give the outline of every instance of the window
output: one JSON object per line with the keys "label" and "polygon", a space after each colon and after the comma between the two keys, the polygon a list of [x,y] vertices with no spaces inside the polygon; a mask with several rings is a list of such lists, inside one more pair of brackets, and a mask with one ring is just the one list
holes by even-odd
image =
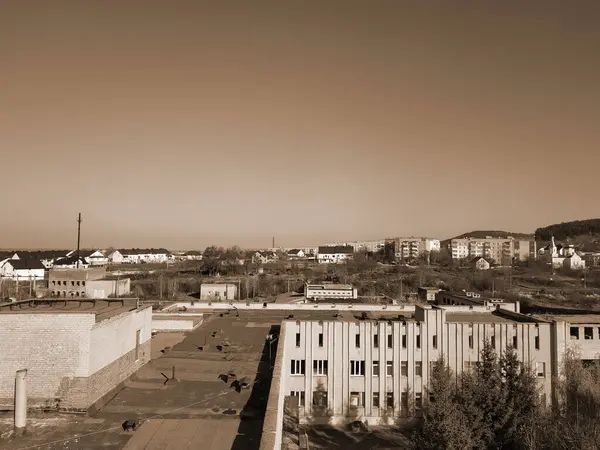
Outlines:
{"label": "window", "polygon": [[351,392],[350,395],[350,405],[356,407],[363,407],[365,402],[364,400],[364,396],[365,396],[364,392]]}
{"label": "window", "polygon": [[394,397],[393,392],[387,392],[386,395],[386,406],[388,410],[393,410],[394,408]]}
{"label": "window", "polygon": [[540,339],[539,334],[537,337],[536,335],[534,339],[535,343],[535,349],[538,350],[540,349]]}
{"label": "window", "polygon": [[327,407],[328,402],[327,393],[326,391],[319,390],[317,391],[313,391],[313,406],[320,407]]}
{"label": "window", "polygon": [[538,377],[544,378],[545,376],[545,362],[537,362],[536,365],[536,373]]}
{"label": "window", "polygon": [[407,348],[407,336],[408,335],[404,334],[402,336],[402,348]]}
{"label": "window", "polygon": [[305,373],[305,360],[291,360],[291,375],[304,375]]}
{"label": "window", "polygon": [[422,362],[415,362],[415,376],[422,376]]}
{"label": "window", "polygon": [[380,399],[379,392],[373,392],[372,397],[372,406],[375,408],[379,408],[380,404]]}
{"label": "window", "polygon": [[355,346],[356,348],[360,348],[360,335],[358,331],[355,336]]}
{"label": "window", "polygon": [[296,335],[295,343],[296,347],[300,347],[300,341],[301,339],[300,332],[297,332]]}
{"label": "window", "polygon": [[512,347],[515,349],[517,349],[518,345],[518,339],[517,335],[515,335],[513,336],[513,340]]}
{"label": "window", "polygon": [[433,335],[432,338],[432,345],[434,349],[437,349],[437,335]]}
{"label": "window", "polygon": [[325,375],[325,377],[328,373],[328,360],[313,360],[313,375]]}
{"label": "window", "polygon": [[364,376],[365,372],[365,361],[352,360],[351,362],[350,360],[350,375],[355,376]]}
{"label": "window", "polygon": [[305,406],[305,391],[291,391],[290,394],[290,396],[294,397],[298,397],[298,406],[303,407]]}
{"label": "window", "polygon": [[387,348],[393,348],[393,336],[392,334],[388,334],[387,337]]}
{"label": "window", "polygon": [[404,411],[408,411],[408,403],[409,405],[408,398],[408,393],[406,392],[402,392],[401,395],[401,407]]}
{"label": "window", "polygon": [[378,333],[375,333],[373,336],[373,344],[374,348],[378,348],[379,346],[379,337]]}
{"label": "window", "polygon": [[421,347],[421,338],[420,340],[421,336],[420,335],[416,335],[416,348],[420,349]]}
{"label": "window", "polygon": [[393,376],[393,362],[391,361],[387,361],[386,364],[386,376]]}
{"label": "window", "polygon": [[470,335],[468,337],[468,345],[470,349],[473,349],[474,346],[473,337],[474,336]]}
{"label": "window", "polygon": [[379,376],[380,372],[380,370],[379,361],[373,361],[372,370],[372,375],[375,376]]}
{"label": "window", "polygon": [[73,281],[71,281],[71,286],[75,286],[75,282]]}
{"label": "window", "polygon": [[422,393],[415,393],[415,409],[417,410],[421,410],[422,408]]}
{"label": "window", "polygon": [[319,333],[318,338],[318,345],[319,347],[323,347],[323,333]]}
{"label": "window", "polygon": [[85,281],[80,282],[82,283],[82,286],[85,286]]}
{"label": "window", "polygon": [[141,340],[141,330],[137,330],[136,333],[135,353],[135,360],[138,361],[139,359],[140,348]]}
{"label": "window", "polygon": [[589,340],[593,339],[593,328],[591,327],[584,327],[584,340]]}
{"label": "window", "polygon": [[490,341],[491,345],[493,349],[496,349],[496,343],[495,336],[491,336]]}
{"label": "window", "polygon": [[570,327],[570,338],[573,339],[579,339],[579,327]]}

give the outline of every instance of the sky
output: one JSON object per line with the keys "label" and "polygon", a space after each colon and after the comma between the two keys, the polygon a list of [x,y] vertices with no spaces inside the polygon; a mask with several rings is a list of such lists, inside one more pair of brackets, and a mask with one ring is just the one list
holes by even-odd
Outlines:
{"label": "sky", "polygon": [[269,247],[273,236],[281,246],[317,245],[324,242],[411,236],[446,238],[479,228],[525,233],[553,223],[600,216],[598,173],[600,156],[600,8],[599,2],[448,1],[444,2],[353,1],[253,2],[214,1],[0,1],[0,164],[4,189],[0,218],[0,248],[75,247],[77,213],[82,212],[82,246],[202,248],[208,245]]}

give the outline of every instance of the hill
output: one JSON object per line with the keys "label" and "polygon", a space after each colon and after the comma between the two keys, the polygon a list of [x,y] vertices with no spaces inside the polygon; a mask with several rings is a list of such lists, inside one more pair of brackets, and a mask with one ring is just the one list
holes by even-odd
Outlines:
{"label": "hill", "polygon": [[513,233],[504,231],[492,230],[475,230],[455,237],[452,239],[475,238],[484,238],[488,237],[501,238],[505,238],[509,236],[513,237],[517,239],[531,239],[535,236],[533,234],[517,233]]}
{"label": "hill", "polygon": [[556,240],[564,240],[576,238],[585,235],[589,236],[600,235],[600,219],[589,219],[583,220],[559,223],[536,229],[535,234],[537,239],[546,241],[550,240],[553,235]]}

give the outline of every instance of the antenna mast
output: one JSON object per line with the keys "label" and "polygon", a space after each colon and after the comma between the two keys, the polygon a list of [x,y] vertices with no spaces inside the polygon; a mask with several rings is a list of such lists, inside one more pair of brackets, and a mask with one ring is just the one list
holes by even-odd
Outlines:
{"label": "antenna mast", "polygon": [[82,220],[81,213],[80,214],[79,212],[77,221],[78,227],[77,236],[77,240],[76,261],[76,267],[79,268],[80,254],[80,244],[81,228],[81,224]]}

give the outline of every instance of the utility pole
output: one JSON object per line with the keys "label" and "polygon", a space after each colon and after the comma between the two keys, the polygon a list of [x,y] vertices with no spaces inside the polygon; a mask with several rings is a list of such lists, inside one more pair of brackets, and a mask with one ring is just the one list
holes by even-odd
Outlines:
{"label": "utility pole", "polygon": [[80,242],[81,224],[82,220],[81,213],[79,213],[78,216],[77,222],[78,226],[77,239],[76,264],[76,268],[79,268],[80,254]]}

